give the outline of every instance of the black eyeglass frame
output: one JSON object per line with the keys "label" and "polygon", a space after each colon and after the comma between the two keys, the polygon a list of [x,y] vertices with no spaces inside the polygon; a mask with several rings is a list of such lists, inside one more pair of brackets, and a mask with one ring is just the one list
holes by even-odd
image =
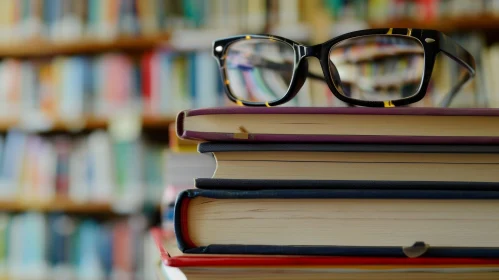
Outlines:
{"label": "black eyeglass frame", "polygon": [[[311,46],[306,46],[289,39],[272,35],[240,35],[217,40],[213,42],[213,54],[218,63],[226,94],[230,100],[240,105],[249,106],[275,106],[283,104],[294,98],[301,88],[305,81],[308,73],[308,66],[307,57],[315,57],[319,59],[325,80],[332,93],[340,100],[352,105],[371,107],[391,107],[408,105],[419,101],[425,96],[434,66],[437,54],[441,52],[448,56],[465,68],[464,74],[443,101],[443,107],[448,106],[461,87],[476,74],[476,67],[474,59],[471,54],[445,34],[437,30],[402,28],[382,28],[355,31],[338,36],[323,43]],[[330,49],[341,41],[368,35],[408,36],[417,39],[423,47],[424,53],[424,69],[422,81],[417,93],[409,97],[394,100],[378,101],[372,101],[355,99],[342,94],[333,82],[329,64]],[[278,41],[290,45],[294,51],[294,68],[290,84],[286,93],[282,98],[268,102],[256,102],[240,100],[231,91],[227,74],[225,70],[225,58],[230,45],[241,40],[248,40],[251,39],[265,39]]]}

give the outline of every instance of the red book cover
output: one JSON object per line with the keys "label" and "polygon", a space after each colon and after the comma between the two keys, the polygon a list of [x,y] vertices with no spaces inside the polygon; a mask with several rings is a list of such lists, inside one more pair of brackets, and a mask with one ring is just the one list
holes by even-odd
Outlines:
{"label": "red book cover", "polygon": [[151,111],[150,110],[151,105],[152,87],[152,64],[153,54],[150,52],[144,55],[141,61],[141,65],[142,87],[143,105],[147,112]]}
{"label": "red book cover", "polygon": [[436,16],[437,18],[438,1],[432,0],[418,0],[418,4],[420,13],[420,20],[425,21],[430,21],[435,20]]}
{"label": "red book cover", "polygon": [[240,255],[207,255],[183,254],[171,247],[164,245],[174,238],[174,233],[163,230],[159,228],[153,228],[150,232],[157,248],[160,253],[161,259],[164,265],[172,267],[192,267],[227,266],[239,267],[244,266],[274,266],[278,267],[295,266],[301,267],[314,266],[333,266],[337,267],[346,266],[391,266],[412,267],[437,265],[440,266],[492,266],[499,265],[499,259],[489,258],[430,258],[426,257],[414,258],[370,257],[346,257],[324,256],[290,256]]}
{"label": "red book cover", "polygon": [[121,276],[131,274],[133,270],[133,251],[132,246],[133,242],[128,224],[124,220],[116,224],[113,230],[113,266],[116,270],[116,273]]}

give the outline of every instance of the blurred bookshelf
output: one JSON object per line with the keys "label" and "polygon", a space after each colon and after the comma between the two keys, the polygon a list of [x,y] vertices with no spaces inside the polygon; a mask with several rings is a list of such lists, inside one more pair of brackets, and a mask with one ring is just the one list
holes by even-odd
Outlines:
{"label": "blurred bookshelf", "polygon": [[88,39],[65,42],[53,42],[42,40],[31,39],[21,43],[5,44],[0,45],[0,57],[23,58],[27,58],[62,55],[74,55],[121,51],[141,51],[151,49],[168,43],[169,37],[168,33],[159,35],[152,35],[135,37],[131,36],[108,40]]}
{"label": "blurred bookshelf", "polygon": [[[37,239],[35,258],[28,258],[43,275],[53,268],[66,268],[84,279],[124,279],[133,274],[138,279],[154,279],[142,265],[143,252],[139,251],[148,227],[158,224],[163,192],[167,186],[184,189],[192,183],[190,171],[210,176],[210,159],[197,157],[195,143],[180,142],[172,128],[177,112],[185,109],[234,105],[226,99],[218,72],[218,66],[211,54],[211,41],[230,35],[270,33],[308,44],[320,43],[340,34],[362,28],[404,27],[437,29],[445,32],[464,46],[475,56],[479,70],[477,78],[465,88],[454,106],[499,107],[499,98],[490,93],[499,91],[499,85],[493,78],[499,74],[492,66],[499,62],[499,38],[493,38],[499,29],[499,1],[443,0],[438,1],[290,0],[94,0],[77,1],[53,0],[0,1],[0,244],[5,236],[25,232],[50,232]],[[325,83],[309,80],[289,106],[347,106],[331,95]],[[455,79],[457,68],[452,62],[439,61],[434,72],[435,78],[430,87],[430,92],[444,92]],[[12,261],[13,271],[0,270],[0,277],[6,273],[13,278],[29,278],[22,269],[25,261],[22,256]],[[102,245],[102,251],[71,250],[69,243],[89,247]],[[49,254],[54,236],[57,240],[58,252],[70,252],[60,255]],[[13,250],[28,251],[32,249],[13,241]],[[430,96],[417,106],[434,106],[434,100]],[[322,73],[320,66],[310,63],[310,70]],[[0,249],[0,264],[9,258]],[[93,264],[75,262],[76,256]],[[55,233],[61,223],[63,234]],[[161,205],[167,210],[171,205]]]}
{"label": "blurred bookshelf", "polygon": [[49,212],[64,212],[74,214],[117,214],[113,210],[111,204],[107,203],[98,203],[94,202],[88,203],[79,203],[62,197],[60,198],[56,198],[49,201],[0,201],[0,211],[5,212],[22,212],[26,211]]}
{"label": "blurred bookshelf", "polygon": [[[41,132],[48,132],[52,131],[57,132],[75,132],[85,130],[89,130],[104,129],[108,128],[112,120],[102,117],[101,118],[95,117],[84,117],[71,121],[60,119],[49,119],[45,120],[44,125],[39,127],[32,127],[28,128],[24,127],[22,120],[5,118],[0,120],[0,131],[7,131],[10,129],[15,128]],[[164,128],[173,123],[175,123],[175,116],[139,116],[141,128]]]}
{"label": "blurred bookshelf", "polygon": [[477,31],[498,30],[499,26],[499,16],[494,16],[487,14],[482,14],[480,15],[467,16],[452,18],[436,19],[428,21],[413,19],[395,19],[387,21],[370,21],[368,25],[372,28],[387,28],[385,27],[402,28],[415,27],[423,29],[435,29],[444,32],[467,31]]}

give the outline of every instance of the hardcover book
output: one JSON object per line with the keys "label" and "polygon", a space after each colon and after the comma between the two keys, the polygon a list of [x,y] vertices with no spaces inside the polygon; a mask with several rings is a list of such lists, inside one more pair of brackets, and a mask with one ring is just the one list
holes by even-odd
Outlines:
{"label": "hardcover book", "polygon": [[408,257],[471,257],[494,258],[499,256],[498,228],[497,213],[499,209],[499,192],[493,191],[385,190],[351,190],[273,190],[241,191],[189,190],[181,193],[177,199],[174,212],[175,233],[179,247],[184,253],[219,254],[312,255]]}
{"label": "hardcover book", "polygon": [[156,256],[161,260],[156,272],[160,279],[224,279],[228,278],[263,279],[390,279],[450,279],[494,279],[499,276],[499,260],[491,258],[410,258],[368,257],[309,256],[228,255],[215,255],[185,254],[179,251],[172,232],[154,228],[150,232],[156,248]]}
{"label": "hardcover book", "polygon": [[455,145],[371,144],[321,143],[249,143],[207,142],[198,145],[199,153],[213,154],[217,165],[212,178],[196,178],[196,187],[202,188],[244,189],[309,188],[385,188],[430,189],[434,188],[449,189],[463,189],[484,188],[497,189],[499,182],[499,146],[491,145]]}
{"label": "hardcover book", "polygon": [[375,108],[281,107],[262,108],[246,107],[225,107],[188,110],[181,112],[177,118],[177,133],[180,138],[202,141],[295,142],[333,142],[394,143],[429,143],[480,144],[499,143],[499,110],[495,109],[435,108]]}

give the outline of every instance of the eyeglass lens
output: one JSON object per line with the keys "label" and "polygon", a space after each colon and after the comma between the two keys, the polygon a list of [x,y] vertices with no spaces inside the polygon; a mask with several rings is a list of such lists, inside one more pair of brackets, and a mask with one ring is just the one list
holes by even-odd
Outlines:
{"label": "eyeglass lens", "polygon": [[291,83],[294,69],[294,50],[292,46],[284,42],[268,39],[250,39],[248,40],[240,40],[230,45],[226,53],[225,62],[226,81],[233,95],[238,99],[242,101],[261,102],[269,102],[281,99],[286,94]]}
{"label": "eyeglass lens", "polygon": [[368,101],[378,101],[402,99],[413,96],[417,93],[423,79],[424,67],[424,49],[419,41],[407,36],[369,35],[347,39],[336,44],[329,50],[329,67],[333,83],[341,94],[354,99]]}

